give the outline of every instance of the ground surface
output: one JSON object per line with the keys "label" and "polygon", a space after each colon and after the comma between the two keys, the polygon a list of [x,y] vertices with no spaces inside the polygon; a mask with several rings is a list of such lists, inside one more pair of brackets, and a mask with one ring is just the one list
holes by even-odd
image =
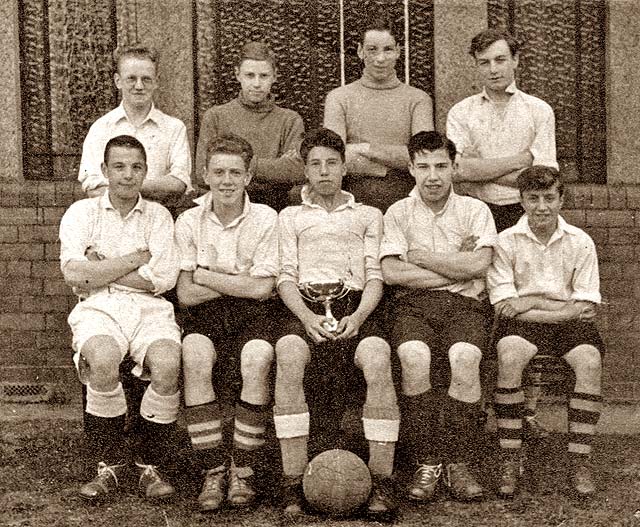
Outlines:
{"label": "ground surface", "polygon": [[[176,502],[162,507],[145,503],[131,491],[124,491],[111,503],[98,506],[87,505],[76,497],[76,490],[84,475],[84,468],[78,459],[82,449],[80,409],[51,405],[9,406],[0,404],[0,527],[84,526],[97,527],[181,527],[207,525],[236,526],[289,526],[272,504],[264,504],[250,512],[225,511],[211,516],[192,511],[198,489],[187,475],[179,480],[181,491]],[[562,527],[585,526],[640,526],[640,438],[628,436],[603,436],[598,439],[596,462],[601,493],[588,503],[576,502],[565,494],[564,468],[566,464],[561,437],[555,436],[532,449],[528,457],[529,477],[521,496],[512,502],[499,501],[492,493],[482,503],[462,504],[449,500],[442,489],[434,503],[422,506],[403,505],[395,525],[408,527],[428,525],[465,526],[547,526]],[[310,516],[301,521],[301,525],[331,527],[364,525],[363,520],[341,521]],[[494,455],[489,446],[481,465],[487,487],[491,490]]]}

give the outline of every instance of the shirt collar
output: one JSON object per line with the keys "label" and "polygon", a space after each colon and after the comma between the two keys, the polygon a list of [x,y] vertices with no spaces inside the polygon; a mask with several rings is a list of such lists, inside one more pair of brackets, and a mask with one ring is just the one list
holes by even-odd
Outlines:
{"label": "shirt collar", "polygon": [[[204,195],[193,201],[203,206],[203,213],[206,217],[210,217],[218,224],[222,225],[217,216],[213,210],[213,200],[211,190]],[[245,190],[243,209],[240,215],[224,228],[229,228],[234,226],[241,222],[249,213],[251,206],[251,202],[248,194]]]}
{"label": "shirt collar", "polygon": [[[108,190],[99,197],[99,206],[103,209],[107,209],[116,210],[112,204],[109,196],[109,192]],[[134,211],[137,211],[141,213],[144,211],[144,205],[145,203],[141,195],[139,193],[138,199],[132,210],[129,214]]]}
{"label": "shirt collar", "polygon": [[[354,208],[362,204],[356,202],[354,195],[344,190],[341,190],[341,194],[347,197],[347,202],[333,210],[334,212],[342,209],[343,208]],[[314,203],[310,201],[308,185],[304,185],[301,190],[301,194],[302,204],[309,207],[318,208],[324,208],[319,205]]]}
{"label": "shirt collar", "polygon": [[[162,114],[155,106],[153,102],[151,108],[149,112],[143,121],[143,123],[149,120],[158,125],[160,122]],[[113,122],[116,123],[122,120],[129,120],[123,105],[122,101],[119,106],[113,110]]]}
{"label": "shirt collar", "polygon": [[[505,92],[511,94],[515,94],[519,91],[514,80],[505,90]],[[493,102],[491,98],[489,96],[487,92],[486,87],[483,87],[483,89],[481,93],[481,97],[486,100],[492,102]]]}
{"label": "shirt collar", "polygon": [[[435,216],[443,214],[449,207],[452,200],[454,200],[457,195],[454,190],[453,185],[451,185],[449,195],[443,207],[440,211],[433,213]],[[415,199],[419,202],[425,207],[431,211],[431,210],[428,206],[423,200],[416,184],[409,194],[410,197]]]}
{"label": "shirt collar", "polygon": [[[562,216],[558,214],[557,227],[546,245],[550,245],[566,234],[573,234],[576,228],[566,222]],[[537,243],[541,243],[530,228],[527,214],[524,214],[518,221],[513,228],[515,233],[522,234],[528,237]]]}

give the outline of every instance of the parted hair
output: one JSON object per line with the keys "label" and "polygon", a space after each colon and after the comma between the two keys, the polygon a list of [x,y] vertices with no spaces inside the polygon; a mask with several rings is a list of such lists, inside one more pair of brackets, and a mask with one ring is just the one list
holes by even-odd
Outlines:
{"label": "parted hair", "polygon": [[396,23],[390,14],[381,8],[371,8],[366,14],[360,26],[360,34],[359,32],[360,43],[364,43],[365,36],[368,31],[384,31],[389,33],[394,39],[396,43],[402,42]]}
{"label": "parted hair", "polygon": [[243,45],[237,57],[236,66],[239,68],[244,60],[266,61],[270,63],[274,71],[276,70],[276,57],[274,52],[266,43],[259,41],[249,41]]}
{"label": "parted hair", "polygon": [[434,131],[422,131],[415,134],[411,137],[407,146],[408,151],[411,162],[414,162],[416,154],[424,151],[433,152],[437,150],[444,149],[447,153],[451,161],[454,162],[456,155],[456,145],[442,133]]}
{"label": "parted hair", "polygon": [[519,43],[512,34],[506,31],[497,29],[487,29],[475,35],[472,40],[470,45],[469,52],[472,57],[476,58],[476,53],[481,52],[496,42],[502,40],[506,41],[513,58],[518,52],[520,47]]}
{"label": "parted hair", "polygon": [[156,49],[143,43],[133,43],[126,45],[118,46],[113,53],[113,60],[116,71],[118,71],[121,60],[127,57],[132,57],[150,60],[157,68],[159,61],[159,55]]}
{"label": "parted hair", "polygon": [[542,191],[550,189],[556,184],[560,196],[562,197],[564,192],[564,186],[561,180],[559,171],[552,167],[541,165],[536,165],[527,168],[518,175],[517,180],[518,187],[521,197],[525,191]]}
{"label": "parted hair", "polygon": [[340,135],[329,129],[322,127],[306,133],[300,148],[300,154],[304,162],[306,163],[310,151],[315,147],[324,147],[332,149],[339,153],[343,162],[345,161],[345,144]]}
{"label": "parted hair", "polygon": [[218,154],[238,155],[242,158],[246,169],[248,170],[254,154],[250,143],[244,139],[234,134],[225,134],[212,138],[207,145],[207,167],[213,155]]}
{"label": "parted hair", "polygon": [[147,160],[146,151],[142,143],[134,137],[129,135],[121,135],[111,138],[106,144],[104,152],[104,163],[108,165],[110,150],[115,147],[124,147],[138,150],[142,153],[145,163]]}

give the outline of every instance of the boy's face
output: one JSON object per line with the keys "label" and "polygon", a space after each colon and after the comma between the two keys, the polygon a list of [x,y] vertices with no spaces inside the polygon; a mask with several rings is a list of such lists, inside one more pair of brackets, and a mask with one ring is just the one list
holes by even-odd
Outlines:
{"label": "boy's face", "polygon": [[369,30],[365,34],[363,43],[358,44],[358,56],[364,63],[364,68],[367,74],[375,80],[382,81],[392,78],[395,74],[395,66],[400,54],[400,49],[396,42],[394,37],[387,31],[373,30]]}
{"label": "boy's face", "polygon": [[110,196],[125,201],[137,199],[147,171],[147,166],[142,153],[139,149],[122,146],[114,146],[109,149],[107,162],[102,162],[102,170],[109,183],[109,192]]}
{"label": "boy's face", "polygon": [[116,87],[121,91],[123,100],[128,106],[143,107],[149,106],[152,103],[154,94],[157,88],[156,66],[151,60],[134,56],[125,56],[119,61],[118,70],[114,77]]}
{"label": "boy's face", "polygon": [[482,51],[476,52],[475,56],[478,69],[483,83],[486,89],[490,92],[499,93],[504,92],[509,85],[514,81],[515,75],[515,71],[518,65],[518,56],[512,56],[510,48],[505,40],[500,40],[495,42]]}
{"label": "boy's face", "polygon": [[452,179],[454,172],[454,164],[449,157],[446,149],[439,149],[434,151],[421,151],[416,153],[414,159],[409,166],[409,171],[415,179],[418,190],[423,201],[433,209],[438,210],[443,207],[447,200],[450,192]]}
{"label": "boy's face", "polygon": [[268,61],[245,59],[235,70],[236,78],[240,84],[242,93],[244,99],[252,103],[261,103],[269,96],[272,86],[276,78],[276,74],[272,64]]}
{"label": "boy's face", "polygon": [[316,193],[322,196],[330,196],[338,194],[341,190],[342,186],[342,180],[346,173],[346,168],[339,152],[331,148],[320,146],[316,146],[309,151],[305,165],[305,174],[311,192]]}
{"label": "boy's face", "polygon": [[209,185],[213,198],[214,205],[228,206],[243,202],[245,190],[251,179],[251,176],[246,167],[244,161],[240,155],[223,153],[214,153],[210,158],[206,171],[205,180]]}
{"label": "boy's face", "polygon": [[528,222],[531,229],[534,232],[542,230],[549,231],[555,230],[559,213],[563,203],[563,199],[558,190],[558,184],[554,183],[553,187],[543,190],[529,190],[521,193],[521,203],[528,217]]}

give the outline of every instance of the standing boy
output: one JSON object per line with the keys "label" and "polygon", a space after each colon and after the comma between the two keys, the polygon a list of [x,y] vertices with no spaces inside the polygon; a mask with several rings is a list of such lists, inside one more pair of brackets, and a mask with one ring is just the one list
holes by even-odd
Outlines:
{"label": "standing boy", "polygon": [[144,145],[147,156],[148,173],[140,191],[143,198],[170,205],[190,189],[191,158],[185,125],[178,119],[163,113],[154,105],[154,95],[158,87],[157,67],[159,54],[152,48],[141,44],[134,44],[129,46],[119,47],[114,51],[114,61],[116,68],[114,82],[121,94],[121,105],[100,118],[91,126],[84,142],[78,178],[84,191],[91,197],[103,194],[107,187],[107,180],[101,169],[102,157],[107,141],[116,135],[127,134],[137,138]]}

